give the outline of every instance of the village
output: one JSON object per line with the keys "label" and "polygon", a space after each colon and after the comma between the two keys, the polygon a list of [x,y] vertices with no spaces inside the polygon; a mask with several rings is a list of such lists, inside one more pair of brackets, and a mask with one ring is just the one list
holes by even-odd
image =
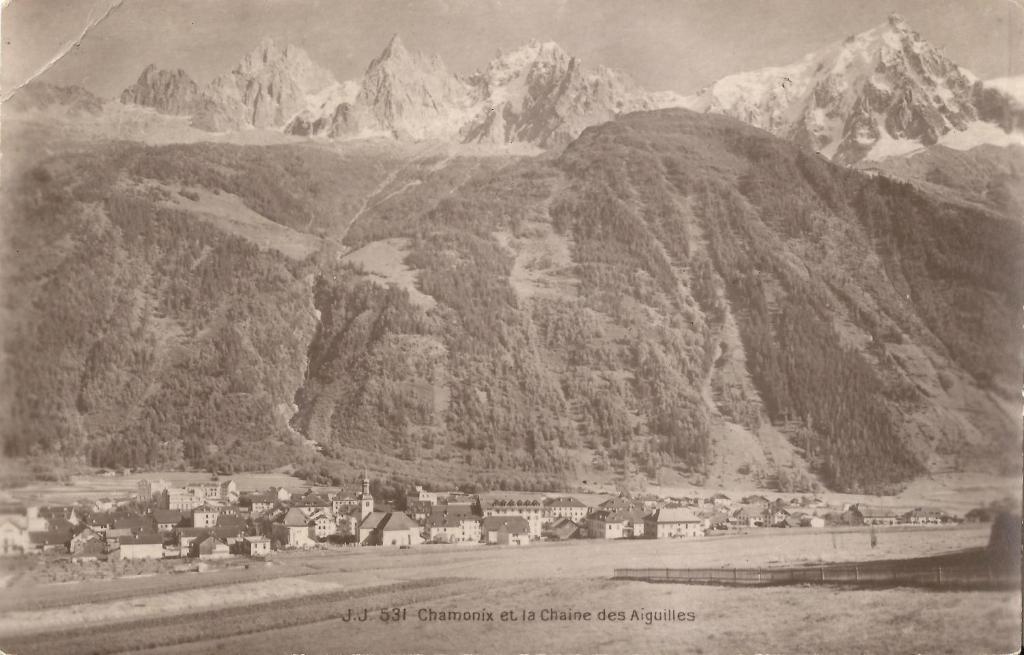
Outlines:
{"label": "village", "polygon": [[192,482],[178,487],[162,480],[140,480],[135,496],[116,499],[107,498],[67,505],[0,507],[0,556],[48,554],[68,557],[72,563],[112,560],[267,558],[274,551],[361,546],[408,547],[435,544],[525,546],[534,542],[580,539],[700,539],[738,530],[856,526],[935,525],[986,520],[984,510],[973,510],[962,518],[937,508],[916,508],[903,512],[860,504],[833,506],[814,496],[770,499],[760,494],[734,499],[723,493],[697,497],[611,496],[587,503],[573,496],[556,494],[471,494],[458,491],[429,491],[417,486],[404,498],[386,502],[372,497],[369,480],[364,477],[360,489],[272,487],[260,492],[240,492],[234,480]]}

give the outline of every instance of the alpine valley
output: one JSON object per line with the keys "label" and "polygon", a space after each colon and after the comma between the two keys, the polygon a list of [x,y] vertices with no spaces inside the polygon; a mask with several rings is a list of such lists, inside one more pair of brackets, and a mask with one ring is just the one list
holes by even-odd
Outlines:
{"label": "alpine valley", "polygon": [[1019,80],[978,81],[896,17],[790,65],[728,76],[691,96],[645,90],[620,71],[588,67],[553,43],[530,43],[463,77],[392,39],[359,80],[340,81],[298,48],[269,39],[207,85],[185,72],[149,66],[116,100],[36,81],[12,93],[3,107],[3,447],[5,456],[44,468],[68,463],[146,469],[268,470],[290,464],[313,477],[328,477],[338,463],[440,484],[471,482],[490,488],[562,488],[587,480],[891,493],[921,476],[943,472],[1019,473],[1021,436],[1024,113]]}

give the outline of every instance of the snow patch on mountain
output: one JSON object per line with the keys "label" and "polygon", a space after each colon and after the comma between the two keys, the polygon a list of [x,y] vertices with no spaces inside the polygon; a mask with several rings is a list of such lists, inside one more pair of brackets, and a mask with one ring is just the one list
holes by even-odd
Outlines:
{"label": "snow patch on mountain", "polygon": [[942,136],[939,140],[938,144],[957,150],[968,150],[981,145],[992,145],[1004,147],[1013,145],[1024,146],[1024,133],[1018,131],[1006,132],[994,123],[983,121],[973,121],[963,130],[953,130]]}
{"label": "snow patch on mountain", "polygon": [[984,87],[994,89],[1002,93],[1013,100],[1018,106],[1024,106],[1024,75],[1010,77],[994,78],[983,82]]}

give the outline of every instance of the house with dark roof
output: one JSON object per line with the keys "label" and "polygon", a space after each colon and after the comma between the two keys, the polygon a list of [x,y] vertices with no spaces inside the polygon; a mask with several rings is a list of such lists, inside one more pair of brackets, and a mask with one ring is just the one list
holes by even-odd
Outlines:
{"label": "house with dark roof", "polygon": [[790,517],[790,512],[787,510],[774,505],[769,511],[768,518],[769,524],[773,526],[784,527],[788,518]]}
{"label": "house with dark roof", "polygon": [[423,540],[419,524],[402,512],[378,512],[374,511],[365,518],[359,525],[359,542],[364,545],[389,545],[408,546],[421,544]]}
{"label": "house with dark roof", "polygon": [[115,516],[112,523],[106,531],[105,536],[109,545],[115,545],[120,542],[120,538],[134,536],[146,532],[154,532],[154,524],[138,515],[125,515]]}
{"label": "house with dark roof", "polygon": [[345,494],[340,492],[332,498],[332,510],[336,515],[347,514],[354,510],[357,515],[361,506],[360,500],[354,494]]}
{"label": "house with dark roof", "polygon": [[207,504],[192,509],[192,526],[196,528],[204,528],[215,527],[219,516],[221,512],[220,508]]}
{"label": "house with dark roof", "polygon": [[162,509],[154,509],[151,514],[152,519],[158,532],[172,532],[175,528],[180,526],[184,520],[184,516],[181,511]]}
{"label": "house with dark roof", "polygon": [[649,513],[646,509],[642,510],[635,508],[630,510],[619,512],[622,516],[624,521],[623,534],[623,538],[640,538],[645,536],[646,528],[646,520]]}
{"label": "house with dark roof", "polygon": [[560,541],[582,537],[580,525],[569,518],[558,518],[545,525],[542,536],[547,539],[553,541]]}
{"label": "house with dark roof", "polygon": [[484,518],[481,525],[481,532],[483,541],[488,544],[509,545],[526,545],[530,543],[531,531],[529,522],[521,516],[490,516]]}
{"label": "house with dark roof", "polygon": [[859,505],[855,508],[859,514],[864,525],[894,525],[898,522],[898,518],[895,512],[889,509]]}
{"label": "house with dark roof", "polygon": [[244,516],[240,516],[236,514],[225,514],[223,513],[218,515],[216,526],[218,528],[235,528],[243,530],[247,527],[248,521]]}
{"label": "house with dark roof", "polygon": [[243,507],[249,508],[251,515],[255,516],[265,514],[272,512],[275,507],[279,502],[275,494],[267,492],[260,494],[250,494],[242,495],[239,500],[239,504]]}
{"label": "house with dark roof", "polygon": [[716,506],[727,507],[732,503],[730,497],[723,493],[716,493],[710,497],[711,503]]}
{"label": "house with dark roof", "polygon": [[63,517],[58,516],[53,518],[49,521],[48,532],[64,532],[71,533],[75,531],[76,524]]}
{"label": "house with dark roof", "polygon": [[326,539],[337,532],[337,523],[327,507],[327,510],[317,510],[313,511],[308,514],[308,523],[315,539],[320,540]]}
{"label": "house with dark roof", "polygon": [[248,529],[245,524],[228,524],[224,525],[219,525],[209,530],[209,532],[230,546],[243,538]]}
{"label": "house with dark roof", "polygon": [[198,528],[187,527],[183,528],[177,528],[175,531],[177,538],[179,549],[179,557],[187,557],[190,551],[191,545],[196,539],[204,537],[210,533],[210,528]]}
{"label": "house with dark roof", "polygon": [[652,538],[680,538],[703,537],[705,533],[703,521],[695,512],[688,508],[663,508],[657,510],[647,518],[648,529],[647,534]]}
{"label": "house with dark roof", "polygon": [[103,537],[98,533],[85,525],[78,533],[71,537],[68,547],[70,552],[73,554],[81,548],[85,544],[92,541],[103,541]]}
{"label": "house with dark roof", "polygon": [[625,528],[626,518],[624,512],[612,509],[600,509],[586,516],[586,533],[589,538],[608,539],[619,539],[625,537]]}
{"label": "house with dark roof", "polygon": [[776,524],[776,527],[794,528],[799,527],[803,527],[806,515],[802,513],[792,513],[787,516],[780,522]]}
{"label": "house with dark roof", "polygon": [[904,523],[918,525],[938,525],[948,520],[946,514],[943,510],[935,508],[926,508],[918,507],[902,515],[901,520]]}
{"label": "house with dark roof", "polygon": [[221,499],[231,503],[237,503],[239,496],[239,492],[237,484],[233,479],[231,479],[220,482],[220,497]]}
{"label": "house with dark roof", "polygon": [[553,519],[566,518],[577,524],[584,521],[590,510],[588,506],[577,499],[573,497],[558,497],[545,499],[544,504],[548,511],[549,517]]}
{"label": "house with dark roof", "polygon": [[434,510],[425,521],[425,534],[427,539],[434,543],[474,543],[479,542],[481,537],[480,518],[466,511],[448,511],[444,505],[434,506]]}
{"label": "house with dark roof", "polygon": [[292,508],[272,524],[272,538],[285,548],[307,548],[316,545],[313,533],[310,529],[308,516],[300,509]]}
{"label": "house with dark roof", "polygon": [[835,522],[840,525],[859,526],[864,524],[863,517],[861,513],[856,506],[849,506],[840,514],[838,516]]}
{"label": "house with dark roof", "polygon": [[530,534],[532,538],[540,538],[543,526],[551,516],[549,508],[540,500],[536,498],[527,498],[507,497],[505,498],[492,498],[485,501],[481,504],[482,515],[486,518],[492,516],[518,516],[525,519],[530,527]]}
{"label": "house with dark roof", "polygon": [[768,511],[767,504],[755,503],[757,504],[747,504],[733,509],[730,518],[730,522],[737,526],[746,527],[764,527],[768,518]]}
{"label": "house with dark roof", "polygon": [[30,548],[38,552],[67,552],[67,546],[71,538],[71,533],[64,531],[30,531],[28,534]]}
{"label": "house with dark roof", "polygon": [[306,510],[309,512],[324,510],[333,510],[333,503],[329,496],[316,493],[311,490],[300,496],[292,496],[290,503],[291,507]]}
{"label": "house with dark roof", "polygon": [[189,552],[189,557],[200,559],[215,559],[231,557],[230,547],[222,540],[218,538],[213,534],[207,534],[192,541]]}
{"label": "house with dark roof", "polygon": [[405,513],[418,522],[426,521],[434,508],[434,504],[428,501],[415,499],[407,500]]}
{"label": "house with dark roof", "polygon": [[597,507],[602,510],[621,511],[644,511],[646,508],[645,502],[622,496],[607,499]]}
{"label": "house with dark roof", "polygon": [[81,543],[72,549],[71,553],[73,562],[77,562],[105,560],[107,556],[107,551],[105,542],[101,538]]}
{"label": "house with dark roof", "polygon": [[717,508],[703,511],[699,515],[703,520],[706,529],[725,530],[729,528],[729,512]]}
{"label": "house with dark roof", "polygon": [[271,550],[271,543],[268,538],[260,536],[247,536],[240,540],[237,545],[239,552],[250,557],[264,557],[269,555]]}
{"label": "house with dark roof", "polygon": [[101,534],[105,534],[106,530],[112,526],[114,518],[112,514],[108,512],[93,512],[85,519],[85,524],[89,527]]}

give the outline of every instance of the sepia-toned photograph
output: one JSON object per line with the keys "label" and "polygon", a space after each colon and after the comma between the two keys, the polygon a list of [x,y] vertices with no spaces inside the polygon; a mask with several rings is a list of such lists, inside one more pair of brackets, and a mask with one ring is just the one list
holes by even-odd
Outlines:
{"label": "sepia-toned photograph", "polygon": [[1022,648],[1021,521],[1024,449],[1024,3],[1011,0],[2,0],[0,29],[0,655],[245,655],[1010,654]]}

